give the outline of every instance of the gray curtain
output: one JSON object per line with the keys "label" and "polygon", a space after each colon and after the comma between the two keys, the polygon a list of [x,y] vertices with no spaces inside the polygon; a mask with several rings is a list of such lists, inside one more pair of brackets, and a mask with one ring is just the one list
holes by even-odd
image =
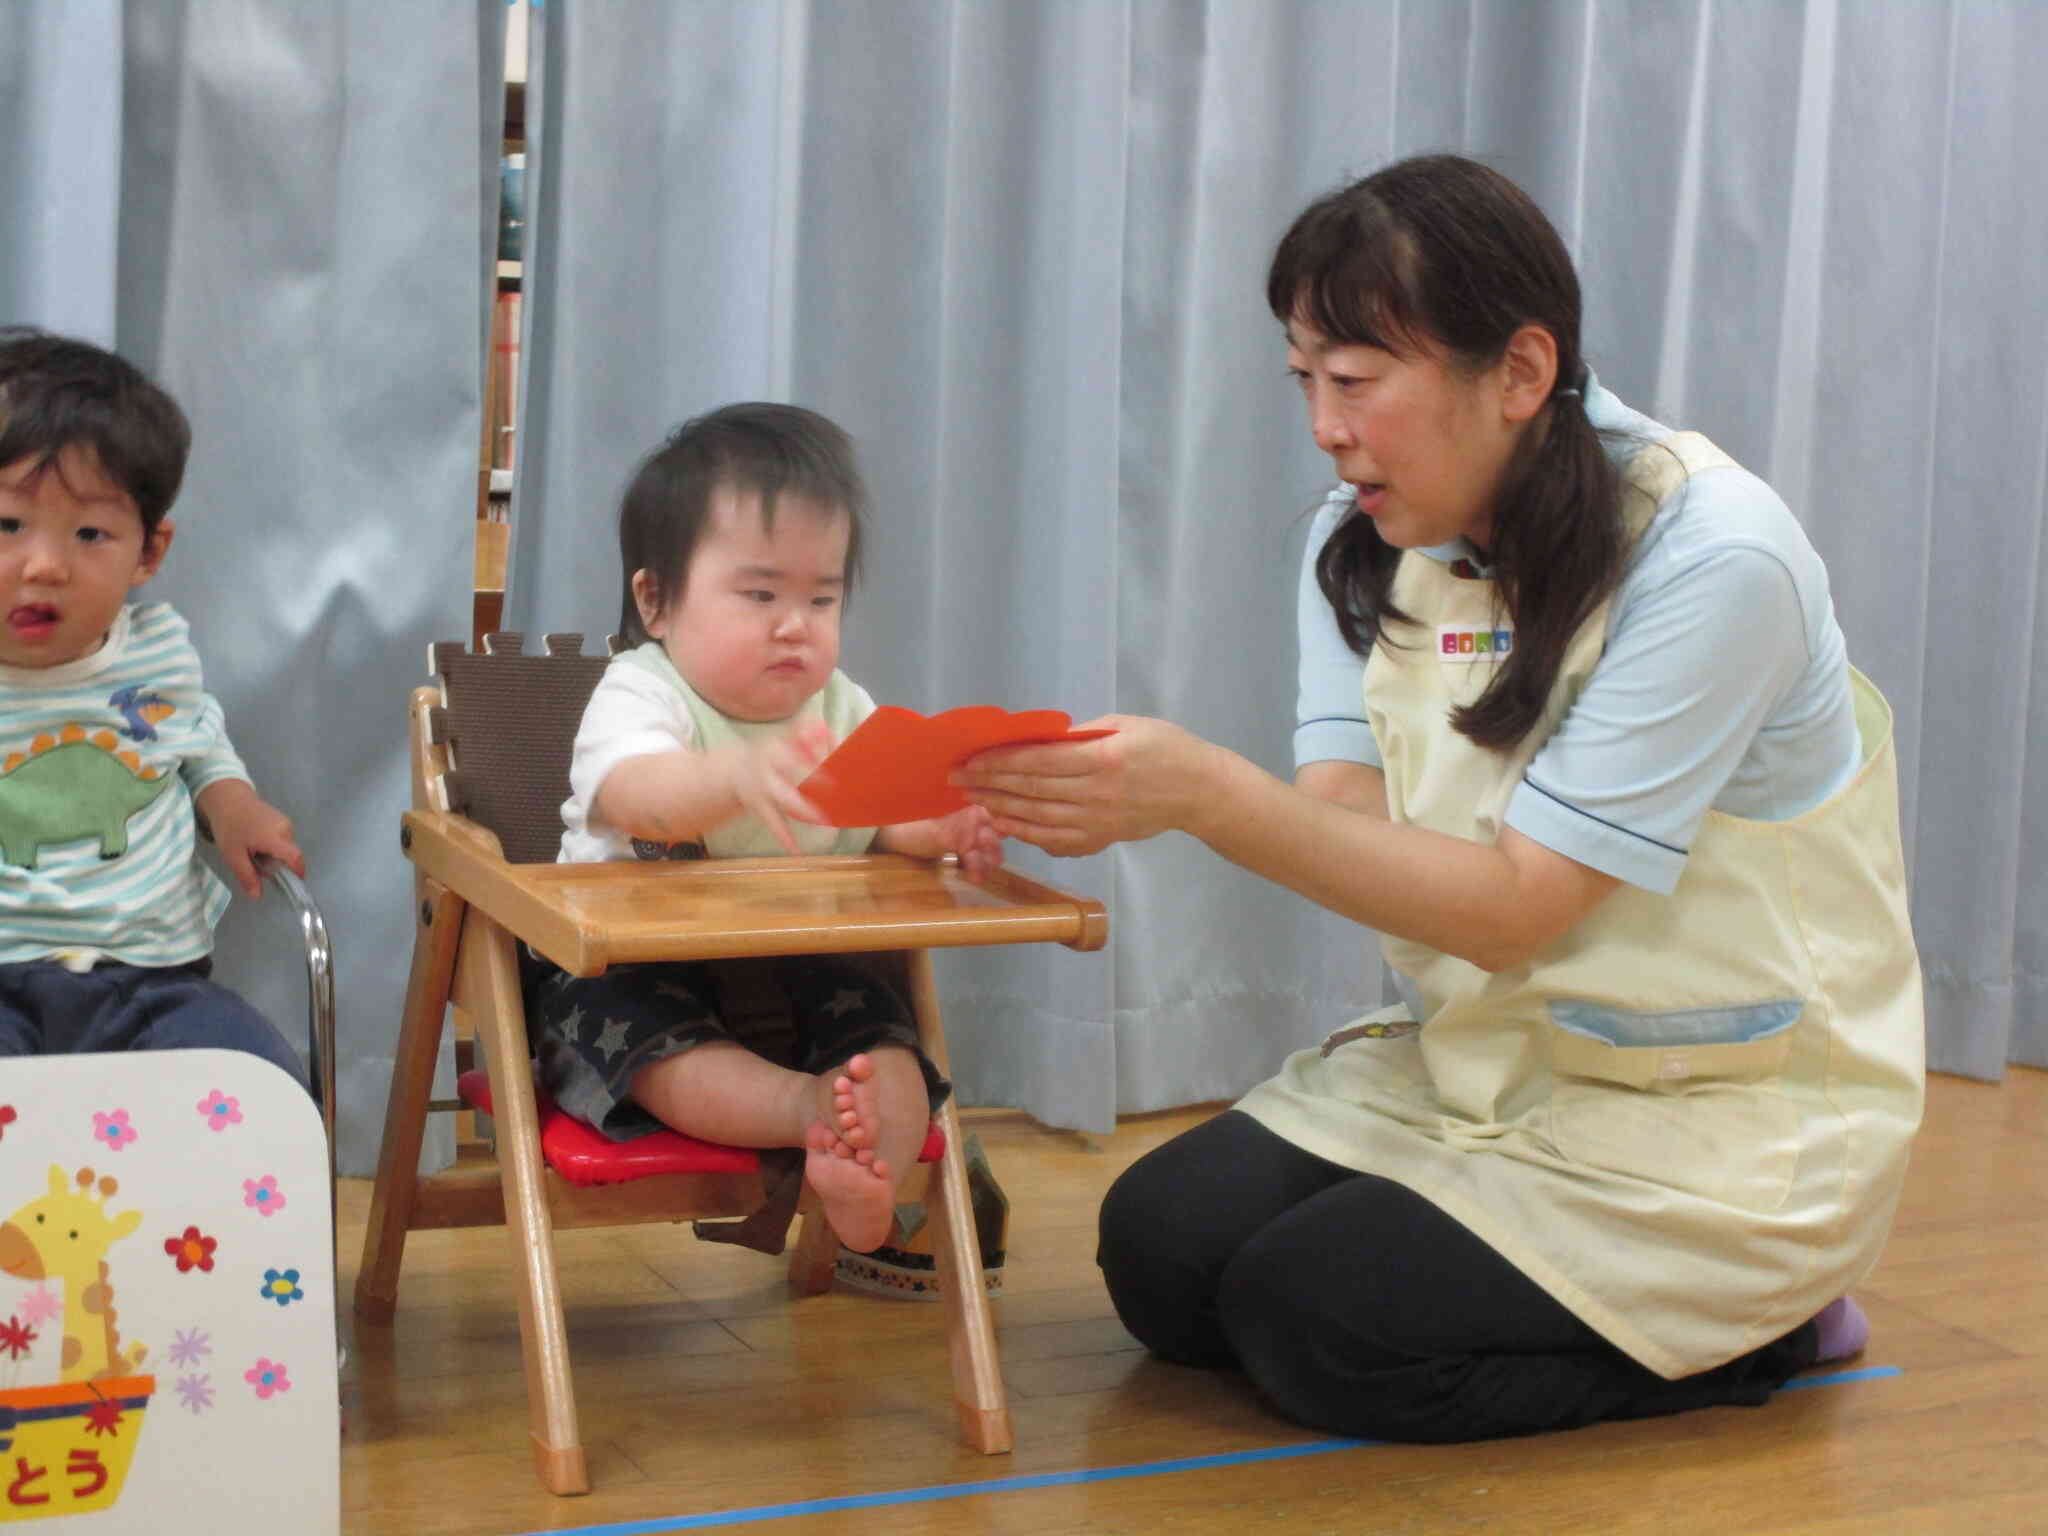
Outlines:
{"label": "gray curtain", "polygon": [[0,139],[9,149],[0,159],[0,209],[8,213],[0,241],[0,315],[110,345],[113,337],[116,301],[116,227],[119,205],[121,138],[121,0],[22,0],[0,17]]}
{"label": "gray curtain", "polygon": [[[1703,430],[1781,487],[1827,556],[1852,653],[1897,707],[1914,893],[1937,1065],[1990,1077],[2009,1059],[2048,1063],[2048,796],[2048,666],[2042,666],[2048,437],[2048,193],[2035,163],[2048,115],[2029,69],[2048,56],[2048,9],[2026,0],[1842,8],[1834,3],[1277,3],[1273,0],[1115,2],[547,5],[529,114],[529,333],[508,614],[511,627],[608,632],[619,610],[613,511],[633,462],[683,417],[736,397],[794,398],[839,418],[861,440],[877,507],[870,578],[849,612],[845,665],[881,699],[927,710],[974,702],[1163,714],[1285,773],[1292,703],[1292,588],[1302,517],[1327,479],[1286,383],[1261,278],[1273,240],[1310,196],[1399,154],[1444,147],[1482,156],[1526,184],[1573,245],[1589,296],[1588,350],[1605,380],[1646,411]],[[1022,1105],[1049,1123],[1101,1130],[1119,1113],[1232,1095],[1382,993],[1368,936],[1170,836],[1079,862],[1016,861],[1109,902],[1110,949],[947,955],[941,978],[965,1100]]]}
{"label": "gray curtain", "polygon": [[[121,351],[162,379],[192,417],[195,439],[171,558],[145,593],[174,601],[191,622],[208,677],[260,791],[293,816],[337,950],[341,1166],[358,1173],[374,1166],[412,929],[410,877],[396,846],[396,817],[407,800],[403,694],[423,678],[426,642],[467,634],[485,304],[481,209],[496,196],[496,118],[480,128],[481,79],[501,76],[503,5],[337,7],[320,0],[10,0],[0,24],[0,300],[0,316],[88,336]],[[239,900],[221,925],[218,972],[303,1043],[305,998],[300,942],[274,895],[253,908]]]}

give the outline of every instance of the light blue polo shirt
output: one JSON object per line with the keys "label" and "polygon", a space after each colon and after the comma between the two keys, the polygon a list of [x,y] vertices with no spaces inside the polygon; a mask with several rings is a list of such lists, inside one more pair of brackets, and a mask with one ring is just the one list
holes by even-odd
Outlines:
{"label": "light blue polo shirt", "polygon": [[[1506,824],[1559,853],[1642,888],[1667,893],[1677,885],[1691,842],[1707,810],[1763,821],[1790,820],[1845,786],[1861,762],[1843,638],[1834,616],[1825,568],[1794,516],[1772,489],[1748,470],[1726,465],[1694,474],[1664,504],[1639,540],[1609,608],[1606,650],[1561,724],[1535,756],[1508,803]],[[1335,760],[1382,766],[1363,708],[1363,660],[1345,646],[1313,573],[1316,556],[1352,503],[1351,487],[1339,484],[1318,509],[1306,543],[1298,600],[1299,662],[1295,763]],[[1617,464],[1670,432],[1589,380],[1586,409]],[[1476,554],[1463,540],[1420,553],[1445,562]]]}

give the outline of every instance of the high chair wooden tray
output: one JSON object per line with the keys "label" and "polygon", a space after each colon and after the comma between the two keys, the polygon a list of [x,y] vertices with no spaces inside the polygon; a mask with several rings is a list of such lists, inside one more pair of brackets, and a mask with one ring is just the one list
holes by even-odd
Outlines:
{"label": "high chair wooden tray", "polygon": [[420,870],[496,920],[571,974],[590,977],[617,963],[667,959],[855,952],[1050,941],[1085,950],[1102,947],[1107,918],[1100,904],[1066,895],[1011,871],[999,870],[983,885],[970,884],[954,866],[892,855],[714,860],[668,863],[508,864],[473,823],[444,813],[413,811],[403,815],[402,845]]}

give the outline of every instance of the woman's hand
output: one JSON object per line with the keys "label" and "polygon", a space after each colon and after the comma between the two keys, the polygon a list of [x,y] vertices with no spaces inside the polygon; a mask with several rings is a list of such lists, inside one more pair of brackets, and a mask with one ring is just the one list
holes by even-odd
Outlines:
{"label": "woman's hand", "polygon": [[976,755],[951,776],[973,803],[993,813],[995,831],[1061,856],[1089,855],[1112,843],[1147,839],[1169,829],[1196,832],[1220,776],[1221,749],[1168,722],[1143,717],[1105,716],[1078,728],[1114,732],[1096,740],[995,748]]}

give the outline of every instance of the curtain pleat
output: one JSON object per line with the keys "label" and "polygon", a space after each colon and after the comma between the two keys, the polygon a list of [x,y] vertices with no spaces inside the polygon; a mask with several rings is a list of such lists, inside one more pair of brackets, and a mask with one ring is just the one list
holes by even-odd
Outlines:
{"label": "curtain pleat", "polygon": [[[2009,1060],[2044,1062],[2044,707],[2041,526],[2048,469],[2048,348],[2041,347],[2048,194],[2031,164],[2048,126],[2027,62],[2048,56],[2048,11],[2024,1],[1859,9],[1848,26],[1836,0],[1768,7],[1642,0],[1546,5],[1143,0],[1064,7],[928,1],[547,7],[537,235],[512,608],[518,628],[608,631],[619,607],[611,518],[633,462],[682,418],[736,397],[794,398],[839,418],[860,440],[877,507],[869,575],[849,610],[845,665],[882,699],[926,710],[975,703],[1160,713],[1285,774],[1293,687],[1291,595],[1304,515],[1328,477],[1286,386],[1261,280],[1272,242],[1307,199],[1398,154],[1455,148],[1505,169],[1552,211],[1587,288],[1587,350],[1604,381],[1651,414],[1704,431],[1779,487],[1827,557],[1850,650],[1895,706],[1935,1064],[1991,1077]],[[963,1096],[1099,1131],[1118,1113],[1231,1096],[1383,994],[1368,935],[1172,836],[1063,864],[1020,850],[1018,863],[1110,903],[1110,949],[946,955],[941,970]]]}
{"label": "curtain pleat", "polygon": [[[478,122],[502,56],[502,0],[462,7],[310,6],[240,0],[24,0],[0,24],[0,124],[10,146],[0,183],[0,318],[90,337],[148,368],[181,401],[195,432],[171,556],[142,596],[171,600],[190,622],[207,677],[260,792],[292,816],[336,950],[340,1166],[360,1174],[374,1167],[413,926],[410,877],[396,846],[396,814],[408,801],[403,695],[423,678],[426,643],[467,635],[483,353],[485,192],[495,207],[496,127]],[[220,927],[216,971],[304,1045],[306,1001],[302,940],[277,898],[234,904]]]}
{"label": "curtain pleat", "polygon": [[15,0],[0,17],[0,144],[0,207],[12,214],[0,236],[0,319],[26,322],[109,346],[114,339],[122,125],[121,0]]}

